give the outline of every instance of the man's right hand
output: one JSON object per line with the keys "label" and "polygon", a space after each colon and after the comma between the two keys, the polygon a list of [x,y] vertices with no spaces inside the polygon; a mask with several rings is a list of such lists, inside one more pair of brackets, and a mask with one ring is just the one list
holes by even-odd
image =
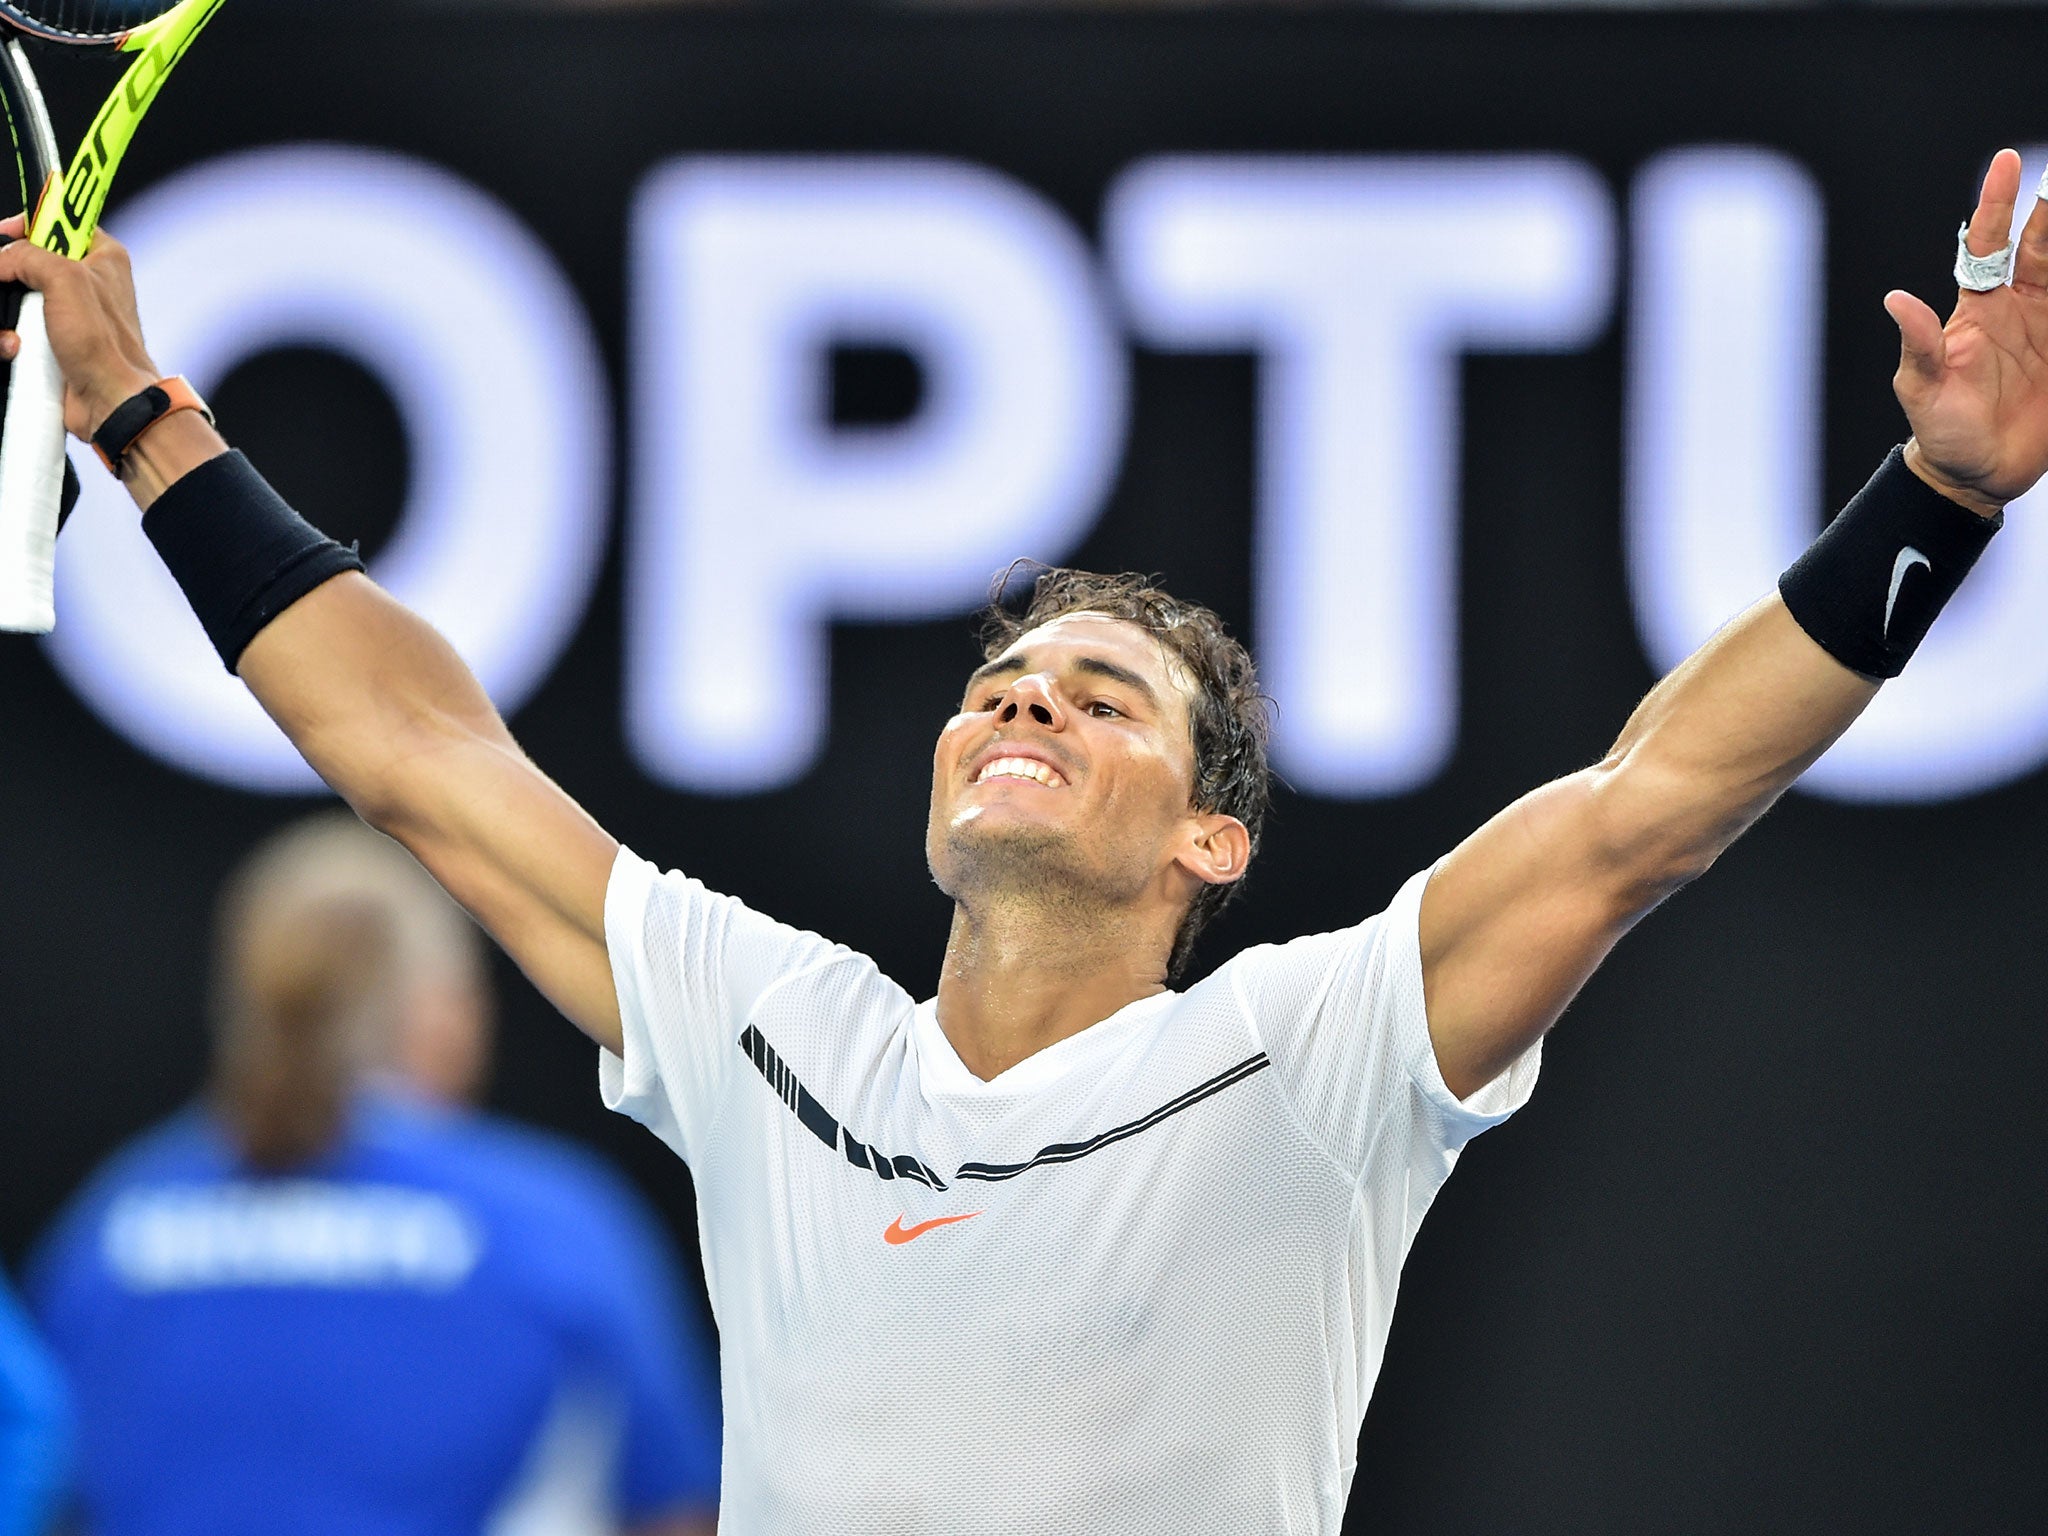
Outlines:
{"label": "man's right hand", "polygon": [[[84,260],[73,260],[39,248],[23,238],[24,216],[17,215],[0,223],[0,282],[19,282],[45,295],[45,321],[53,350],[66,379],[65,426],[74,435],[86,441],[116,407],[162,377],[144,343],[128,253],[120,242],[102,231]],[[0,359],[13,360],[20,342],[13,332],[0,333]]]}

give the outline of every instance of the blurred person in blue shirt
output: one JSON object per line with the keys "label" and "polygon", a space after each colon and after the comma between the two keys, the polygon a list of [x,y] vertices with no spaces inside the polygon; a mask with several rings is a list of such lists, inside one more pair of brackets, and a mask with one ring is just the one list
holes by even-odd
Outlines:
{"label": "blurred person in blue shirt", "polygon": [[624,1529],[645,1536],[709,1533],[716,1513],[720,1430],[714,1348],[684,1324],[675,1267],[651,1217],[615,1174],[574,1146],[467,1110],[488,1058],[489,1013],[478,933],[398,846],[338,814],[305,822],[258,850],[223,899],[216,970],[214,1076],[206,1099],[117,1153],[62,1216],[33,1266],[31,1297],[71,1381],[78,1408],[81,1517],[95,1536],[587,1536]]}
{"label": "blurred person in blue shirt", "polygon": [[66,1401],[59,1374],[5,1281],[0,1276],[0,1536],[37,1536],[45,1530],[63,1479],[67,1432]]}

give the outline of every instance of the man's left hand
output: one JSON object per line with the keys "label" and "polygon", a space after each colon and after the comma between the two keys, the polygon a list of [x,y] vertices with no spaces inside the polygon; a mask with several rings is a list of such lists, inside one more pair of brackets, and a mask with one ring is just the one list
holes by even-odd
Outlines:
{"label": "man's left hand", "polygon": [[[1902,357],[1893,385],[1914,433],[1905,457],[1916,474],[1950,498],[1987,515],[2029,490],[2048,470],[2048,198],[2037,202],[2021,236],[2009,284],[1983,292],[1962,291],[1945,327],[1928,304],[1900,290],[1889,293],[1884,304],[1901,332]],[[1968,227],[1968,249],[1985,257],[2006,247],[2021,184],[2021,159],[2014,150],[2003,149],[1993,158]]]}

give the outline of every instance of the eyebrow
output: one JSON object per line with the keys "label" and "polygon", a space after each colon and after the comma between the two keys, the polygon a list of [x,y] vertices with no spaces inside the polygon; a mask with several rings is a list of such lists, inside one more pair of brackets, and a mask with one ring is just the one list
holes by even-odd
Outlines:
{"label": "eyebrow", "polygon": [[[1072,670],[1082,674],[1097,677],[1129,688],[1151,706],[1157,709],[1159,702],[1156,690],[1143,676],[1126,667],[1099,657],[1083,655],[1073,661]],[[1018,653],[1001,657],[978,668],[969,678],[967,687],[970,692],[978,685],[1002,676],[1018,674],[1030,669],[1029,654]]]}

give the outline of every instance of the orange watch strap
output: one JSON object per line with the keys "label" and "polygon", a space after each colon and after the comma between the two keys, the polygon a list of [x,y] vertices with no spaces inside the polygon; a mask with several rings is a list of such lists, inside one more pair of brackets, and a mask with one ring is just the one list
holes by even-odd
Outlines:
{"label": "orange watch strap", "polygon": [[152,427],[180,411],[198,411],[210,425],[215,419],[211,409],[183,375],[173,375],[158,381],[113,411],[93,439],[94,450],[111,473],[120,476],[122,458]]}

